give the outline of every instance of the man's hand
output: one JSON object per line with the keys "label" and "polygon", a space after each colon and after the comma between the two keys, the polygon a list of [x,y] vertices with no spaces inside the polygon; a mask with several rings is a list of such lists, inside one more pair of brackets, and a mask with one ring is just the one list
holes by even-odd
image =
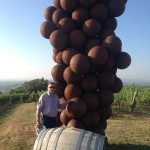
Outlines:
{"label": "man's hand", "polygon": [[36,123],[35,128],[41,129],[42,128],[42,124],[38,123]]}

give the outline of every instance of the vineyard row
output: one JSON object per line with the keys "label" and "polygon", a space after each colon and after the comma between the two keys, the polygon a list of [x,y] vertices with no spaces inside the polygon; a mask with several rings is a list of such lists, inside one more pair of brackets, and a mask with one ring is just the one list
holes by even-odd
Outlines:
{"label": "vineyard row", "polygon": [[[135,91],[137,91],[136,98],[135,96],[134,102],[136,102],[136,105],[137,107],[142,105],[145,104],[150,104],[150,87],[144,87],[132,85],[130,86],[124,86],[122,90],[118,93],[114,94],[115,100],[114,99],[114,104],[122,106],[122,105],[129,106],[133,103],[133,98]],[[6,94],[0,94],[0,105],[9,104],[17,103],[24,102],[22,103],[28,102],[37,101],[39,97],[44,91],[41,91],[41,92],[34,93],[36,92],[28,93],[24,93]]]}

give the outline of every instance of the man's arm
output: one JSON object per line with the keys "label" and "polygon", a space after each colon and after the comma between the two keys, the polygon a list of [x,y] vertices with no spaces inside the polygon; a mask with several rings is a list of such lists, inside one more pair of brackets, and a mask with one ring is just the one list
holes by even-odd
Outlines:
{"label": "man's arm", "polygon": [[41,113],[40,109],[37,109],[36,114],[36,127],[41,128],[42,126],[40,121]]}

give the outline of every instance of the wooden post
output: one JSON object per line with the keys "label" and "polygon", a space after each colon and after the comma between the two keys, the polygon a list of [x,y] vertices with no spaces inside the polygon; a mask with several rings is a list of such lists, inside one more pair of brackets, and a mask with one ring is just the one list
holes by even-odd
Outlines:
{"label": "wooden post", "polygon": [[132,100],[131,108],[131,112],[133,112],[135,107],[136,107],[136,98],[135,98],[137,95],[138,90],[137,89],[134,93]]}

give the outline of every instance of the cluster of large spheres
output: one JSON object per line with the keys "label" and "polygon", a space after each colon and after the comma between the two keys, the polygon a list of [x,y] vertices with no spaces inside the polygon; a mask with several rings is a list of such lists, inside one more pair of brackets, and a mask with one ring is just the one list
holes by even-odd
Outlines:
{"label": "cluster of large spheres", "polygon": [[114,33],[117,26],[117,22],[116,18],[124,13],[127,0],[53,0],[53,6],[46,7],[44,14],[46,20],[41,24],[40,31],[43,37],[49,40],[53,48],[53,55],[52,57],[56,64],[51,70],[51,74],[56,84],[56,91],[59,97],[64,99],[69,102],[64,110],[60,114],[60,119],[62,124],[66,125],[66,127],[73,127],[80,128],[104,135],[107,127],[107,121],[112,115],[112,104],[114,101],[114,94],[120,92],[123,87],[122,80],[117,75],[117,69],[125,69],[131,64],[131,58],[129,54],[122,50],[122,43],[120,38]]}

